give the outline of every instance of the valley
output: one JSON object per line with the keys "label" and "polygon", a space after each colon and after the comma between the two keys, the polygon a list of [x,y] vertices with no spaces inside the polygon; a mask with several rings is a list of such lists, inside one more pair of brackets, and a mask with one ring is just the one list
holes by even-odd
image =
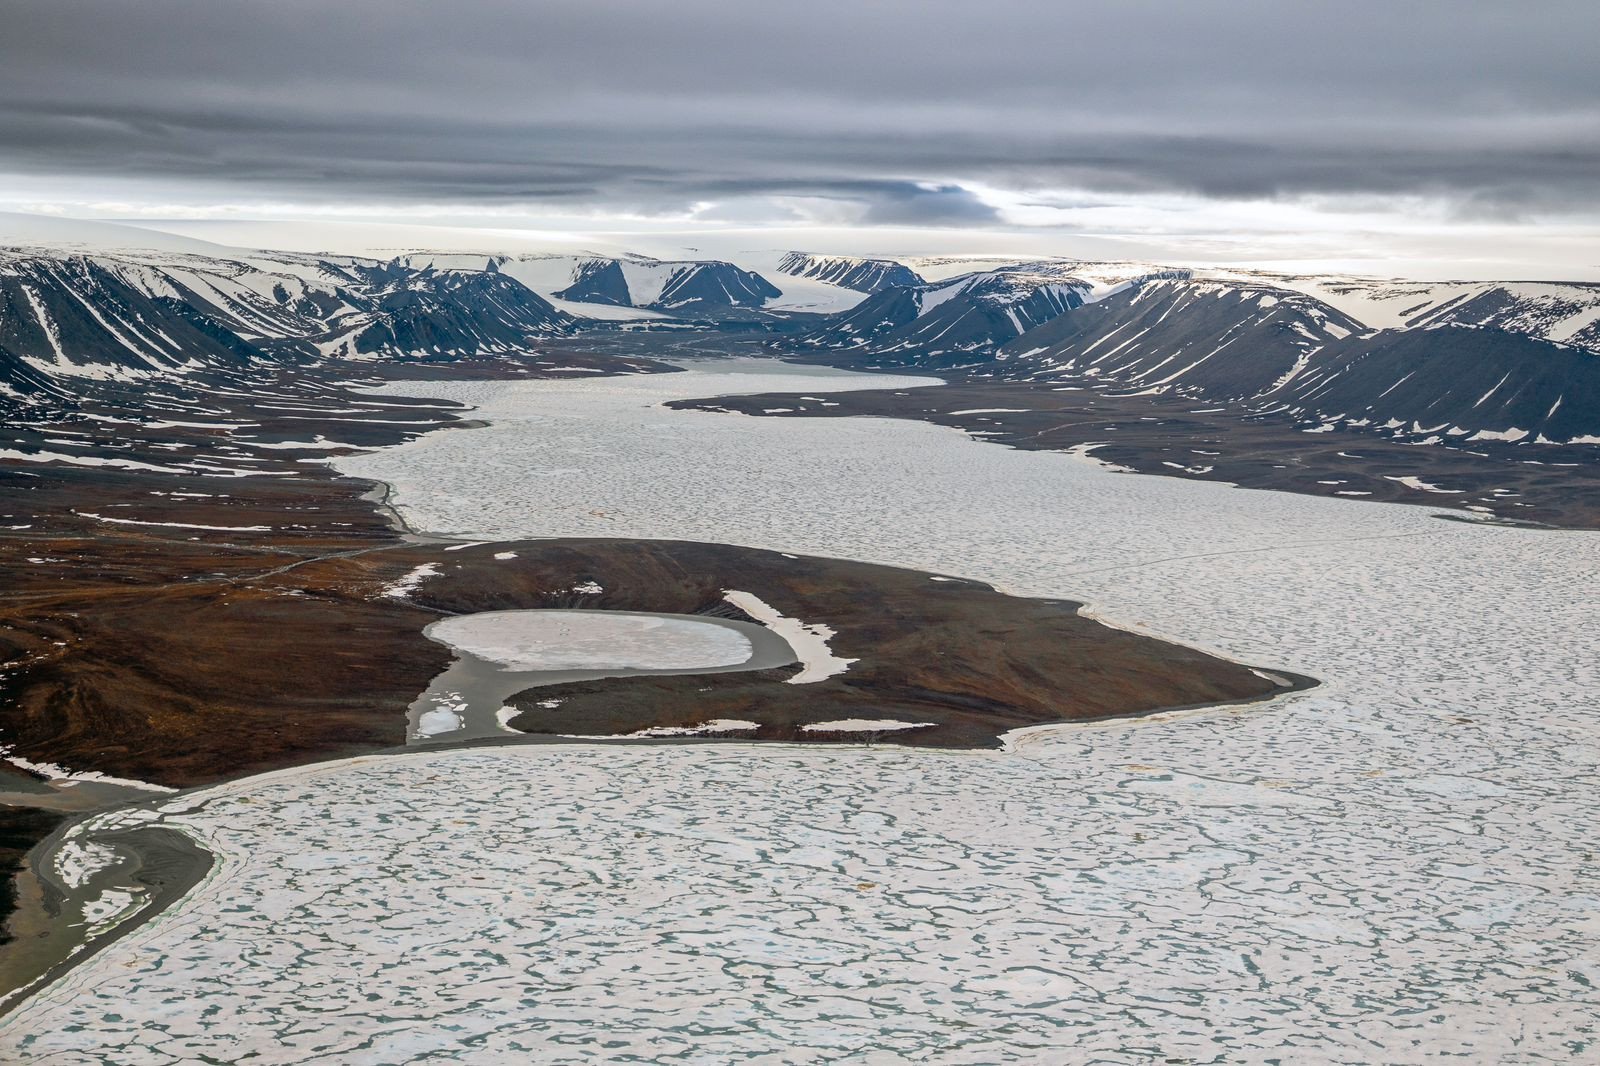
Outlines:
{"label": "valley", "polygon": [[[1439,521],[1426,509],[1111,472],[1087,457],[1004,448],[910,419],[750,417],[674,406],[761,389],[790,403],[868,385],[930,395],[950,386],[739,359],[679,359],[679,373],[390,383],[360,398],[460,412],[482,428],[435,431],[333,460],[346,476],[383,479],[408,526],[447,538],[297,566],[301,591],[409,622],[411,644],[383,649],[398,664],[445,650],[419,634],[435,610],[554,607],[722,613],[732,585],[789,618],[826,623],[845,671],[807,687],[788,670],[538,688],[508,725],[523,729],[567,715],[584,732],[771,716],[763,729],[805,744],[669,738],[476,745],[316,762],[135,803],[76,823],[61,842],[89,870],[74,904],[130,891],[94,848],[141,825],[200,840],[216,865],[165,911],[148,895],[97,950],[15,1008],[3,1035],[22,1056],[114,1053],[136,1043],[176,1057],[253,1051],[289,1063],[315,1047],[405,1057],[461,1024],[489,1054],[534,1055],[599,1039],[643,1057],[780,1040],[814,1058],[891,1046],[897,1055],[950,1054],[948,1016],[979,1011],[1005,1023],[965,1037],[958,1058],[1049,1046],[1063,1024],[1106,1057],[1250,1055],[1288,1040],[1318,1055],[1346,1058],[1372,1042],[1415,1051],[1421,1038],[1402,1020],[1422,1009],[1452,1020],[1427,1046],[1504,1050],[1508,1009],[1527,1047],[1555,1051],[1588,1009],[1575,887],[1584,884],[1592,746],[1585,720],[1593,533]],[[1073,610],[1069,589],[1090,601],[1089,619],[1188,685],[1199,663],[1253,662],[1267,675],[1317,677],[1309,691],[1243,671],[1274,700],[1013,731],[1002,749],[935,750],[891,729],[1015,688],[1005,727],[1028,725],[1025,697],[1058,716],[1071,674],[1047,666],[1052,654],[1087,656],[1089,696],[1105,697],[1125,670],[1083,637],[1101,628]],[[795,733],[796,714],[884,721],[872,746]],[[1186,995],[1139,992],[1151,971],[1227,1000],[1200,1028]],[[441,949],[473,975],[417,1002],[410,992]],[[630,1007],[642,987],[691,1025],[659,1024]],[[284,1007],[316,993],[325,1005],[313,1027],[284,1025]],[[958,960],[970,983],[927,984],[933,954]],[[319,663],[286,699],[303,706],[329,671]],[[340,645],[359,648],[370,625],[339,622]],[[386,727],[402,738],[406,719],[398,683]],[[1462,877],[1463,839],[1486,865]],[[808,1020],[817,1001],[836,1005],[823,1025]],[[1132,1015],[1144,1023],[1138,1047],[1125,1044]],[[199,1006],[226,1004],[225,1027]]]}
{"label": "valley", "polygon": [[1593,446],[1540,449],[1536,454],[1501,442],[1484,441],[1427,448],[1358,432],[1308,429],[1282,413],[1243,412],[1233,406],[1196,406],[1202,402],[1181,396],[1132,395],[1083,387],[1000,380],[960,371],[942,371],[948,383],[937,391],[869,390],[801,397],[767,394],[686,401],[677,406],[777,418],[912,418],[958,429],[987,443],[1032,450],[1080,452],[1134,473],[1222,482],[1246,488],[1425,506],[1461,518],[1587,529],[1600,528],[1600,464],[1594,463]]}

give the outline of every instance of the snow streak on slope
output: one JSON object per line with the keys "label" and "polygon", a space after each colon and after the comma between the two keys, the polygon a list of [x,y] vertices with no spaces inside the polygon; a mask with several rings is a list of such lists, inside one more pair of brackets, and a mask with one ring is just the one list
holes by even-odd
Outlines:
{"label": "snow streak on slope", "polygon": [[1180,278],[1151,278],[1110,293],[1094,303],[1023,335],[999,352],[999,358],[1025,361],[1028,374],[1039,377],[1077,377],[1150,391],[1193,389],[1221,398],[1246,398],[1288,383],[1302,371],[1312,353],[1329,342],[1347,337],[1359,324],[1302,295],[1286,290]]}
{"label": "snow streak on slope", "polygon": [[362,259],[242,251],[228,257],[158,250],[67,253],[29,248],[0,249],[0,384],[69,391],[71,378],[142,378],[278,360],[301,360],[330,355],[443,358],[522,351],[532,339],[569,332],[573,321],[516,280],[492,272],[421,269]]}
{"label": "snow streak on slope", "polygon": [[968,366],[989,361],[998,347],[1074,309],[1124,290],[1145,268],[1127,264],[1106,264],[1098,272],[1086,273],[1078,263],[1043,262],[1016,264],[997,270],[965,274],[947,280],[883,289],[848,312],[834,317],[800,338],[804,346],[872,352],[880,363],[932,367]]}
{"label": "snow streak on slope", "polygon": [[1446,325],[1492,328],[1533,338],[1577,346],[1600,353],[1600,283],[1507,282],[1454,282],[1424,283],[1356,278],[1284,277],[1280,282],[1330,303],[1373,328],[1423,328]]}
{"label": "snow streak on slope", "polygon": [[1161,269],[1150,264],[1044,261],[1014,264],[922,285],[886,289],[798,338],[802,347],[832,349],[860,365],[937,369],[959,367],[999,377],[1074,381],[1087,386],[1242,402],[1251,410],[1287,413],[1315,430],[1343,427],[1435,443],[1449,439],[1568,443],[1600,437],[1600,311],[1600,286],[1547,284],[1465,286],[1299,277],[1235,270]]}

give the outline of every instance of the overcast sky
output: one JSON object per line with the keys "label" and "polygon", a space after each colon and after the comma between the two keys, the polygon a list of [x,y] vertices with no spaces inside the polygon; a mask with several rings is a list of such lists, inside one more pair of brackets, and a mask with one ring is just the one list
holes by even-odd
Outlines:
{"label": "overcast sky", "polygon": [[112,217],[347,217],[592,231],[708,233],[776,226],[860,244],[939,246],[991,243],[1103,254],[1109,250],[1186,259],[1364,262],[1435,272],[1600,276],[1600,78],[1594,63],[1600,3],[1391,0],[1072,3],[1067,0],[800,0],[274,1],[172,0],[9,0],[0,38],[0,206]]}

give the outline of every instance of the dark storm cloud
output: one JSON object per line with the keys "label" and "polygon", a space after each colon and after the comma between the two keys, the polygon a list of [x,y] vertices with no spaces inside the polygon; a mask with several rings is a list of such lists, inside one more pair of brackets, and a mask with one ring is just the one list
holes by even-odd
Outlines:
{"label": "dark storm cloud", "polygon": [[733,195],[800,195],[853,201],[869,222],[991,222],[994,213],[962,183],[1025,189],[1189,192],[1224,198],[1309,194],[1412,194],[1442,197],[1482,212],[1592,205],[1600,191],[1600,84],[1590,60],[1600,16],[1588,2],[1266,2],[1073,4],[1059,0],[949,4],[927,0],[496,2],[409,3],[193,0],[13,0],[0,27],[0,169],[37,174],[135,176],[182,189],[353,200],[546,201],[667,209]]}
{"label": "dark storm cloud", "polygon": [[978,224],[997,221],[998,213],[994,207],[985,203],[971,192],[956,185],[930,186],[903,185],[885,187],[881,195],[871,200],[862,220],[868,224],[921,225]]}

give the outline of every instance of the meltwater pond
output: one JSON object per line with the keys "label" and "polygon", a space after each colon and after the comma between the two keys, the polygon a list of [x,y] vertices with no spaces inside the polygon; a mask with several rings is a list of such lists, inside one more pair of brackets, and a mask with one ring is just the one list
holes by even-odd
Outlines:
{"label": "meltwater pond", "polygon": [[557,610],[506,610],[455,616],[430,624],[424,634],[456,651],[456,659],[409,709],[409,734],[413,742],[459,741],[512,734],[504,701],[517,693],[541,686],[619,676],[709,673],[766,669],[796,662],[795,653],[783,639],[768,628],[748,622],[705,616],[613,611]]}
{"label": "meltwater pond", "polygon": [[1323,686],[1264,705],[1034,730],[1005,753],[790,746],[524,746],[442,751],[309,768],[174,799],[162,821],[197,836],[220,860],[197,892],[31,1000],[0,1029],[0,1059],[69,1062],[259,1057],[254,1061],[636,1061],[1257,1062],[1569,1061],[1593,1058],[1600,1005],[1600,664],[1600,536],[1439,521],[1425,508],[1367,504],[1109,472],[1084,459],[977,444],[955,430],[879,419],[772,419],[663,409],[662,401],[731,392],[913,386],[915,381],[709,363],[682,374],[572,382],[417,384],[405,391],[471,401],[492,424],[337,461],[342,470],[390,481],[416,527],[484,539],[547,536],[651,537],[719,541],[892,564],[989,581],[1017,594],[1090,600],[1104,618],[1246,661],[1317,676]]}

